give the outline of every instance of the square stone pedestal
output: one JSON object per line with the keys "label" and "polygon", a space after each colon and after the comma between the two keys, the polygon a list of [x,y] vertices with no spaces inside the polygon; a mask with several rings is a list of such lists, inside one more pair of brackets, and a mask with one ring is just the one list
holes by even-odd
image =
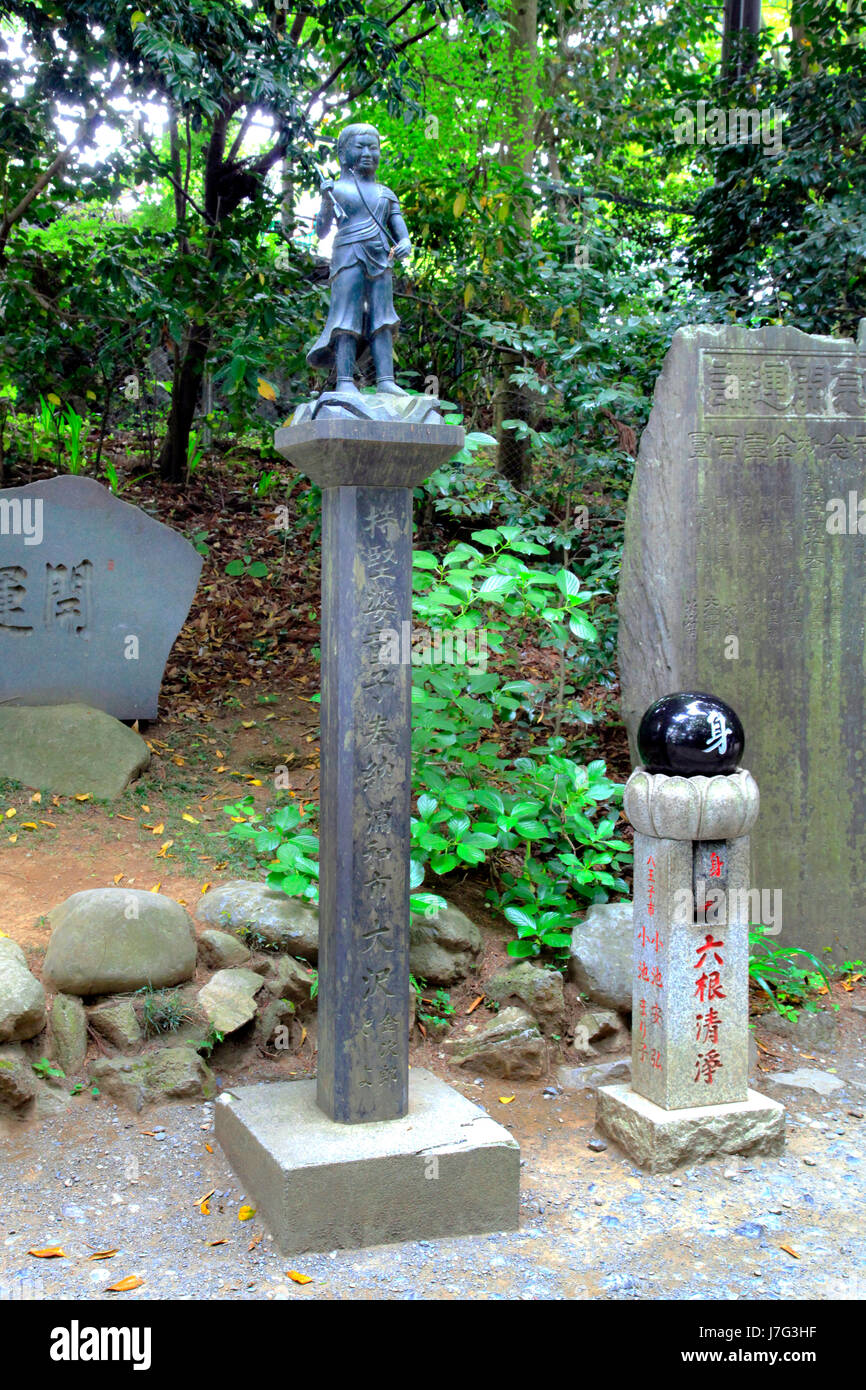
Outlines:
{"label": "square stone pedestal", "polygon": [[519,1146],[510,1133],[474,1104],[425,1069],[410,1071],[409,1112],[404,1118],[358,1124],[334,1123],[316,1104],[316,1081],[258,1084],[222,1094],[215,1108],[215,1133],[247,1197],[257,1207],[283,1255],[514,1229],[519,1225]]}
{"label": "square stone pedestal", "polygon": [[783,1152],[785,1144],[785,1110],[781,1104],[749,1089],[747,1100],[719,1105],[666,1110],[633,1091],[629,1085],[621,1084],[598,1089],[596,1118],[599,1129],[620,1146],[637,1165],[649,1172],[667,1172],[684,1165],[698,1163],[722,1154],[774,1155]]}

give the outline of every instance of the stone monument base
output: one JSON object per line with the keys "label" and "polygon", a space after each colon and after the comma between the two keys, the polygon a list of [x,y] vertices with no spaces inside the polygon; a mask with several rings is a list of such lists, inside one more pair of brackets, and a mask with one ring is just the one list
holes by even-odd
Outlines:
{"label": "stone monument base", "polygon": [[728,1104],[665,1110],[637,1093],[627,1083],[598,1089],[596,1118],[599,1129],[620,1146],[637,1165],[649,1172],[667,1172],[684,1165],[698,1163],[723,1154],[775,1155],[783,1152],[785,1144],[785,1111],[783,1105],[749,1089],[747,1100]]}
{"label": "stone monument base", "polygon": [[269,1228],[282,1254],[291,1255],[412,1240],[518,1229],[520,1149],[510,1133],[467,1099],[424,1068],[410,1071],[409,1113],[401,1119],[346,1125],[332,1121],[317,1107],[315,1080],[258,1084],[222,1094],[216,1108],[216,1136],[246,1193]]}

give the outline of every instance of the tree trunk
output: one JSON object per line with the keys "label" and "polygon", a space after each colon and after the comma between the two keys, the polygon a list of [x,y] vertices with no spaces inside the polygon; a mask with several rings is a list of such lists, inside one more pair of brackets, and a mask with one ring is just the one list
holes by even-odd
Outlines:
{"label": "tree trunk", "polygon": [[207,325],[196,326],[188,335],[181,356],[180,371],[175,375],[167,434],[159,459],[159,471],[162,479],[175,484],[186,482],[189,441],[212,331]]}
{"label": "tree trunk", "polygon": [[[512,0],[507,18],[512,27],[510,51],[510,85],[504,114],[507,134],[500,147],[500,162],[527,176],[532,172],[536,99],[535,65],[537,60],[537,0]],[[524,389],[513,380],[513,369],[523,362],[519,354],[501,354],[501,373],[494,399],[494,426],[498,442],[498,470],[517,487],[522,489],[527,482],[530,462],[528,439],[518,439],[513,431],[505,430],[502,425],[507,419],[530,421],[530,403]],[[526,205],[515,205],[513,217],[527,239],[530,233],[531,213]]]}
{"label": "tree trunk", "polygon": [[756,56],[756,40],[761,28],[761,0],[725,0],[724,7],[722,58],[722,72],[726,80],[739,80],[754,67]]}

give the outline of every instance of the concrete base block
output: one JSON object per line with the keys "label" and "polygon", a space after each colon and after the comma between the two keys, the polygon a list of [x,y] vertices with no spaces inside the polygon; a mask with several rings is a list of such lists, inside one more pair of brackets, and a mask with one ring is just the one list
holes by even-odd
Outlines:
{"label": "concrete base block", "polygon": [[255,1205],[285,1255],[519,1228],[519,1146],[510,1133],[475,1105],[425,1069],[410,1071],[409,1113],[401,1119],[348,1125],[332,1121],[316,1106],[316,1081],[261,1084],[222,1094],[215,1108],[215,1134],[251,1202]]}
{"label": "concrete base block", "polygon": [[783,1152],[785,1144],[785,1109],[781,1104],[749,1089],[746,1101],[713,1106],[665,1110],[633,1091],[630,1086],[623,1084],[598,1088],[596,1117],[598,1128],[617,1143],[637,1165],[649,1172],[666,1172],[682,1166],[698,1163],[722,1154],[774,1155]]}

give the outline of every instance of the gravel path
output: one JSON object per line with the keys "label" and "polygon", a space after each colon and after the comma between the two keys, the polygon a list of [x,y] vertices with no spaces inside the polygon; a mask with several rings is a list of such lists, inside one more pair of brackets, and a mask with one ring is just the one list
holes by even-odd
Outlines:
{"label": "gravel path", "polygon": [[[156,1299],[742,1299],[793,1300],[866,1298],[866,1069],[861,1038],[851,1038],[846,1047],[801,1060],[793,1049],[787,1065],[824,1069],[845,1083],[829,1098],[776,1085],[770,1075],[755,1075],[752,1083],[788,1104],[788,1150],[782,1159],[730,1159],[654,1178],[635,1169],[612,1145],[597,1154],[586,1147],[594,1132],[592,1093],[557,1084],[558,1095],[544,1096],[544,1082],[508,1086],[517,1099],[505,1109],[497,1100],[504,1084],[448,1078],[513,1130],[523,1155],[521,1229],[517,1232],[282,1258],[258,1219],[238,1220],[245,1199],[212,1135],[212,1107],[174,1103],[135,1115],[80,1095],[66,1113],[40,1123],[12,1125],[0,1141],[0,1178],[3,1194],[0,1245],[1,1296],[102,1299],[108,1285],[134,1274],[145,1281],[137,1290],[112,1296],[125,1301]],[[60,1245],[64,1258],[35,1259],[27,1250]],[[108,1260],[92,1261],[87,1256],[109,1248],[119,1252]],[[312,1280],[301,1286],[286,1276],[290,1267]],[[198,1204],[210,1191],[209,1215]]]}

